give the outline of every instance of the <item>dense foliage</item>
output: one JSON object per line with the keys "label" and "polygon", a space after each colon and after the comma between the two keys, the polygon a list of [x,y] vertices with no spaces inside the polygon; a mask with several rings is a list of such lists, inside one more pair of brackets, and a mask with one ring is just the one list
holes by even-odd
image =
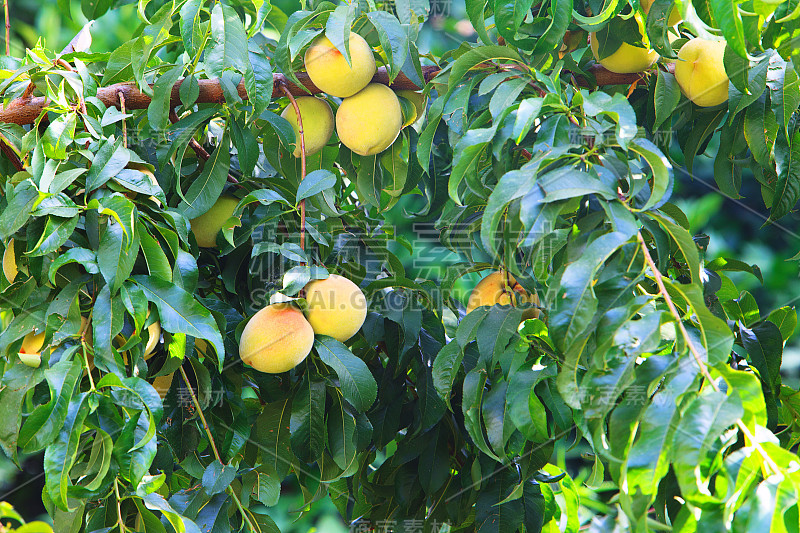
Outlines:
{"label": "dense foliage", "polygon": [[[731,258],[706,257],[707,237],[691,235],[687,218],[670,199],[675,180],[689,180],[694,160],[718,140],[713,172],[721,192],[736,199],[744,178],[758,180],[771,222],[785,217],[800,199],[800,74],[793,56],[800,19],[799,3],[656,0],[646,13],[638,1],[523,0],[467,1],[467,12],[479,38],[439,57],[420,56],[414,42],[432,7],[424,0],[392,4],[311,2],[304,10],[285,14],[267,1],[139,0],[140,25],[117,50],[95,50],[84,33],[61,55],[42,41],[22,57],[6,58],[0,88],[4,96],[2,138],[0,220],[5,276],[1,277],[0,446],[8,457],[44,450],[45,502],[58,531],[278,531],[267,510],[278,502],[283,479],[295,476],[309,506],[328,497],[353,527],[391,527],[395,531],[575,531],[588,523],[591,531],[798,531],[800,395],[780,382],[781,353],[798,320],[793,306],[762,314],[750,293],[739,291],[727,273],[737,270],[761,279],[759,267]],[[426,89],[428,112],[379,155],[359,156],[334,139],[307,160],[307,174],[292,153],[295,131],[280,114],[291,103],[284,90],[300,95],[304,49],[322,32],[343,51],[351,28],[366,39],[390,79]],[[345,343],[317,335],[311,356],[288,373],[263,374],[241,363],[237,344],[248,318],[275,298],[292,298],[303,307],[303,286],[332,272],[359,283],[370,303],[362,331]],[[700,108],[681,94],[670,61],[688,38],[713,34],[725,37],[724,67],[730,79],[728,103]],[[425,198],[421,210],[403,213],[463,261],[411,280],[396,253],[414,245],[383,222],[408,194]],[[454,287],[460,276],[502,268],[540,299],[537,305],[479,307],[468,314]],[[663,58],[647,75],[616,75],[595,67],[586,33],[603,32],[601,59],[623,43],[652,46]],[[199,247],[189,224],[227,194],[239,200],[213,247]],[[552,463],[555,443],[588,447],[591,476],[577,481]],[[94,20],[115,7],[113,0],[82,2],[84,16]],[[44,332],[40,362],[22,353],[32,331]],[[33,121],[18,118],[35,100],[45,106]],[[673,7],[684,17],[677,30],[666,25]],[[157,321],[161,332],[153,355],[146,349]]]}

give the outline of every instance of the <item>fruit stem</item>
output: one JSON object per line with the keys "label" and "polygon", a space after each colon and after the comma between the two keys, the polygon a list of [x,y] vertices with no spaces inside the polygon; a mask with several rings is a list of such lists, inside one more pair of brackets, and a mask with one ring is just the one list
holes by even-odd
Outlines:
{"label": "fruit stem", "polygon": [[[299,107],[296,100],[284,82],[280,82],[280,90],[286,95],[294,109],[297,119],[300,145],[301,171],[300,182],[306,177],[306,157],[303,125],[302,118]],[[306,219],[305,198],[299,204],[301,220],[300,223],[300,247],[305,253],[305,225]],[[301,263],[304,267],[306,263]]]}
{"label": "fruit stem", "polygon": [[[202,423],[215,457],[220,463],[224,464],[218,450],[214,439],[200,405],[183,368],[183,366],[179,366],[179,371],[193,403]],[[234,501],[243,517],[243,521],[247,523],[250,531],[255,532],[256,530],[234,490],[229,486],[226,490],[230,495]]]}

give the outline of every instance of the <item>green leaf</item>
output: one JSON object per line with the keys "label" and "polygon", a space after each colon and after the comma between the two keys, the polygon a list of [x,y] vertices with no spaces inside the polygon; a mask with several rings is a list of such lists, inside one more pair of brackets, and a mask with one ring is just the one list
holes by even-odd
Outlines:
{"label": "green leaf", "polygon": [[778,395],[781,381],[780,373],[783,351],[783,339],[778,326],[769,321],[765,321],[750,329],[740,324],[739,331],[742,342],[752,364],[758,371],[762,380],[773,394]]}
{"label": "green leaf", "polygon": [[188,219],[194,219],[207,212],[214,204],[220,196],[225,185],[230,168],[229,136],[226,130],[209,160],[205,161],[202,173],[192,183],[177,209]]}
{"label": "green leaf", "polygon": [[59,115],[47,128],[41,140],[41,145],[45,156],[54,159],[65,159],[67,156],[67,147],[73,143],[77,121],[76,113],[71,112],[65,114]]}
{"label": "green leaf", "polygon": [[29,218],[33,207],[39,197],[39,193],[36,188],[30,180],[26,180],[17,184],[15,187],[6,189],[6,195],[7,204],[0,215],[0,239],[4,241],[25,225]]}
{"label": "green leaf", "polygon": [[533,442],[544,442],[548,437],[547,417],[544,407],[533,390],[540,377],[541,371],[523,367],[513,373],[509,381],[506,399],[506,408],[511,420],[518,430],[529,440]]}
{"label": "green leaf", "polygon": [[17,465],[18,443],[18,438],[23,412],[23,401],[29,390],[36,386],[44,377],[44,368],[32,369],[17,359],[14,364],[6,364],[0,383],[0,412],[7,413],[0,418],[0,447],[7,456]]}
{"label": "green leaf", "polygon": [[552,0],[547,14],[550,22],[543,35],[538,38],[532,52],[533,55],[542,54],[548,54],[560,47],[563,42],[564,35],[572,19],[573,5],[573,0]]}
{"label": "green leaf", "polygon": [[464,356],[464,350],[458,342],[452,341],[443,346],[433,362],[432,373],[434,386],[438,394],[445,402],[450,410],[452,410],[450,399],[453,386]]}
{"label": "green leaf", "polygon": [[675,431],[671,459],[674,471],[683,494],[700,497],[706,490],[702,472],[707,469],[712,457],[707,454],[713,451],[716,456],[716,442],[725,431],[743,416],[743,410],[740,398],[736,394],[726,395],[722,392],[708,391],[695,397],[685,410]]}
{"label": "green leaf", "polygon": [[741,14],[739,10],[739,2],[736,0],[708,0],[714,19],[718,26],[722,31],[728,46],[737,54],[743,58],[748,58],[745,42],[743,23]]}
{"label": "green leaf", "polygon": [[182,40],[186,51],[192,57],[197,55],[205,40],[205,32],[203,31],[201,17],[203,0],[189,0],[181,7],[180,14],[180,27]]}
{"label": "green leaf", "polygon": [[754,158],[759,165],[769,168],[772,155],[772,148],[775,142],[778,129],[778,125],[773,113],[765,113],[766,101],[766,95],[762,94],[757,100],[747,107],[745,114],[744,130],[745,138]]}
{"label": "green leaf", "polygon": [[466,0],[466,11],[471,23],[484,45],[492,45],[493,43],[487,32],[485,20],[485,13],[486,7],[489,3],[489,0]]}
{"label": "green leaf", "polygon": [[672,166],[664,155],[653,143],[646,139],[635,139],[630,144],[630,149],[644,158],[650,167],[653,174],[652,189],[651,196],[641,210],[645,211],[661,205],[665,201],[669,199],[669,193],[672,182]]}
{"label": "green leaf", "polygon": [[677,408],[676,400],[694,384],[699,371],[691,361],[674,365],[641,418],[636,433],[636,439],[633,443],[623,464],[624,479],[620,481],[627,483],[629,493],[635,494],[638,490],[651,497],[655,495],[658,484],[669,468],[670,453],[675,437],[676,430],[681,418]]}
{"label": "green leaf", "polygon": [[154,303],[157,307],[162,328],[171,333],[183,333],[193,337],[208,340],[214,347],[217,354],[218,366],[222,368],[225,350],[216,322],[209,311],[193,298],[191,294],[177,286],[164,280],[149,276],[137,275],[132,278],[144,292],[148,300]]}
{"label": "green leaf", "polygon": [[689,270],[692,282],[696,284],[700,283],[699,256],[697,246],[692,237],[687,230],[671,221],[665,217],[658,214],[653,213],[652,216],[670,236],[682,253],[687,266]]}
{"label": "green leaf", "polygon": [[101,238],[97,253],[97,261],[100,272],[113,293],[117,291],[125,280],[130,276],[139,251],[139,234],[135,234],[133,238],[126,241],[122,226],[110,220]]}
{"label": "green leaf", "polygon": [[88,393],[78,393],[70,400],[63,424],[59,429],[59,434],[56,442],[46,447],[44,455],[45,487],[54,504],[59,508],[65,511],[70,511],[67,500],[67,490],[71,484],[69,473],[76,459],[78,447],[83,430],[83,423],[89,413],[89,406],[86,401],[89,395]]}
{"label": "green leaf", "polygon": [[530,40],[522,39],[517,39],[517,32],[520,28],[526,16],[529,12],[533,4],[533,0],[514,1],[515,0],[495,0],[494,5],[495,21],[498,33],[502,36],[509,42],[525,47],[531,44]]}
{"label": "green leaf", "polygon": [[70,361],[61,361],[44,372],[50,391],[50,401],[37,407],[27,418],[19,433],[18,445],[27,453],[38,451],[52,443],[57,437],[66,419],[68,407],[83,369],[80,359],[76,357]]}
{"label": "green leaf", "polygon": [[302,200],[310,197],[327,189],[331,188],[335,185],[337,180],[335,175],[328,170],[320,169],[311,172],[301,181],[298,187],[296,199],[298,203]]}
{"label": "green leaf", "polygon": [[292,447],[296,457],[308,463],[313,462],[321,457],[325,444],[324,421],[326,401],[325,390],[325,382],[316,380],[310,381],[307,373],[300,387],[293,399],[290,426]]}
{"label": "green leaf", "polygon": [[792,336],[797,326],[797,313],[794,307],[785,306],[771,312],[767,319],[778,326],[784,343]]}
{"label": "green leaf", "polygon": [[800,198],[800,131],[794,134],[790,148],[786,154],[785,159],[779,167],[779,173],[777,182],[775,185],[775,195],[773,199],[770,215],[770,220],[778,220],[790,212],[795,206]]}
{"label": "green leaf", "polygon": [[365,363],[357,357],[342,343],[330,337],[322,335],[316,335],[314,345],[316,350],[323,362],[333,368],[339,378],[340,385],[344,398],[359,412],[366,412],[375,401],[377,394],[377,383]]}
{"label": "green leaf", "polygon": [[409,44],[408,35],[405,29],[393,15],[386,11],[373,11],[366,14],[378,34],[381,46],[387,56],[390,77],[389,78],[391,83],[401,71],[409,52]]}
{"label": "green leaf", "polygon": [[206,468],[203,474],[202,481],[203,488],[208,495],[214,495],[226,490],[236,476],[237,472],[235,467],[230,465],[223,465],[220,461],[215,460]]}
{"label": "green leaf", "polygon": [[241,19],[233,7],[217,3],[212,9],[210,21],[211,39],[206,49],[205,64],[209,73],[215,77],[221,78],[225,70],[232,68],[243,74],[251,68],[248,55],[247,38]]}
{"label": "green leaf", "polygon": [[40,256],[57,251],[63,245],[71,238],[79,220],[78,216],[68,218],[64,218],[55,216],[47,216],[45,224],[40,237],[29,254],[29,256],[34,257]]}
{"label": "green leaf", "polygon": [[249,59],[252,68],[246,72],[244,76],[245,86],[250,102],[253,106],[253,116],[258,117],[266,110],[270,103],[272,98],[274,79],[272,68],[269,60],[260,49],[259,51],[249,53]]}
{"label": "green leaf", "polygon": [[261,414],[257,418],[254,435],[257,447],[261,450],[262,462],[270,466],[277,474],[278,479],[282,479],[288,474],[293,458],[290,441],[290,420],[292,408],[290,399],[279,400],[266,404]]}
{"label": "green leaf", "polygon": [[[527,194],[533,188],[538,186],[535,180],[535,168],[527,168],[507,172],[500,179],[488,199],[481,224],[481,230],[480,234],[482,243],[486,251],[490,254],[495,255],[499,247],[496,241],[498,235],[498,225],[509,203]],[[453,177],[451,175],[451,185]]]}
{"label": "green leaf", "polygon": [[162,73],[156,80],[153,87],[153,93],[152,100],[147,109],[148,120],[151,128],[155,134],[166,131],[170,122],[169,118],[169,114],[172,108],[171,99],[172,89],[175,84],[183,73],[184,69],[184,65],[177,65]]}
{"label": "green leaf", "polygon": [[[509,47],[492,45],[494,46],[479,46],[462,55],[454,62],[450,72],[448,83],[451,89],[460,83],[465,74],[479,65],[497,59],[502,61],[499,62],[513,61],[525,63],[516,51]],[[426,161],[423,167],[428,166]]]}
{"label": "green leaf", "polygon": [[328,410],[327,433],[327,445],[333,459],[337,466],[343,470],[347,470],[356,462],[356,451],[355,442],[356,422],[354,417],[350,413],[346,411],[343,403],[338,395],[333,395],[333,406]]}
{"label": "green leaf", "polygon": [[[551,311],[549,327],[550,336],[559,348],[565,349],[579,338],[592,321],[598,304],[594,291],[594,277],[600,267],[621,246],[630,239],[631,235],[616,232],[612,232],[599,237],[587,246],[580,258],[568,265],[561,276],[557,294],[552,295],[554,305]],[[567,374],[563,371],[559,376]]]}
{"label": "green leaf", "polygon": [[126,166],[130,160],[130,152],[122,144],[122,139],[115,139],[111,138],[102,144],[95,155],[90,169],[86,176],[86,188],[88,193],[104,185],[107,181],[121,172]]}
{"label": "green leaf", "polygon": [[655,90],[654,95],[655,112],[656,118],[652,129],[656,130],[670,117],[676,108],[681,98],[681,91],[673,74],[658,70]]}

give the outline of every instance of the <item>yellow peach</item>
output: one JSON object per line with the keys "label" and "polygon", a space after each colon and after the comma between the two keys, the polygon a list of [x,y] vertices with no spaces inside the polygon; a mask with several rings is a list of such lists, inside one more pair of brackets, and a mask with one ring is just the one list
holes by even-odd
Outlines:
{"label": "yellow peach", "polygon": [[728,97],[728,85],[729,79],[724,67],[723,58],[726,45],[725,41],[714,41],[696,38],[683,45],[678,53],[678,60],[675,65],[675,78],[684,95],[699,106],[704,107],[716,106],[727,101]]}
{"label": "yellow peach", "polygon": [[314,331],[300,310],[289,303],[276,303],[261,309],[249,321],[242,332],[239,345],[239,355],[244,363],[262,372],[271,373],[281,373],[292,369],[305,359],[310,352],[314,342]]}
{"label": "yellow peach", "polygon": [[372,50],[367,42],[358,34],[351,32],[349,38],[349,46],[350,64],[344,56],[324,34],[314,40],[305,53],[304,62],[306,70],[311,80],[320,90],[333,96],[343,98],[351,96],[363,89],[372,79],[376,71],[376,64]]}
{"label": "yellow peach", "polygon": [[[302,120],[305,155],[312,155],[318,152],[326,145],[334,130],[334,117],[329,104],[323,99],[311,96],[304,96],[296,99]],[[289,104],[280,115],[289,122],[294,130],[295,136],[295,142],[293,150],[294,157],[299,158],[301,154],[300,145],[300,134],[296,111],[293,105]]]}
{"label": "yellow peach", "polygon": [[330,336],[342,342],[346,341],[358,332],[365,320],[367,312],[367,302],[363,293],[357,285],[350,280],[340,275],[333,274],[322,280],[313,280],[305,286],[305,294],[308,305],[306,313],[308,320],[316,334]]}
{"label": "yellow peach", "polygon": [[[481,306],[506,305],[532,304],[538,306],[540,302],[537,293],[530,294],[519,284],[511,274],[499,271],[495,271],[484,278],[477,284],[470,295],[466,309],[467,314]],[[540,312],[538,308],[534,307],[523,312],[522,319],[538,318]]]}
{"label": "yellow peach", "polygon": [[402,110],[398,98],[390,88],[381,84],[371,84],[356,94],[343,100],[336,114],[336,129],[342,143],[355,153],[364,156],[374,155],[383,151],[391,145],[397,137],[403,124]]}

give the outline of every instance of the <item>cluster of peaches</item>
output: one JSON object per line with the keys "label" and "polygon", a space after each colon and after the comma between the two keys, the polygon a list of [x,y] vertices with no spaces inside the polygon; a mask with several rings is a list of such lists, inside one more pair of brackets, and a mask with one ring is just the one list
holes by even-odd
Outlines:
{"label": "cluster of peaches", "polygon": [[[695,38],[690,40],[680,48],[674,71],[676,80],[683,94],[698,106],[710,107],[722,104],[728,100],[728,86],[729,78],[725,70],[723,62],[726,41]],[[595,59],[609,71],[624,74],[641,72],[651,67],[658,60],[659,55],[655,50],[632,45],[625,42],[613,53],[600,59],[598,32],[590,34],[591,48]],[[674,26],[683,20],[679,11],[674,7],[666,23],[670,26]],[[641,4],[646,14],[650,12],[654,0],[642,0]],[[640,20],[640,36],[645,36]]]}
{"label": "cluster of peaches", "polygon": [[[305,69],[311,81],[323,92],[342,99],[335,117],[327,100],[313,96],[304,96],[296,99],[302,120],[305,151],[306,156],[316,153],[327,144],[335,129],[340,141],[354,153],[364,156],[375,155],[385,150],[394,143],[403,126],[413,123],[424,111],[424,100],[422,94],[411,91],[394,91],[384,84],[370,83],[377,70],[373,52],[368,43],[358,34],[350,32],[348,47],[350,62],[324,34],[314,40],[305,53],[304,60]],[[294,128],[296,141],[293,147],[293,156],[300,157],[300,132],[296,112],[293,106],[289,104],[281,114]],[[413,103],[415,114],[405,122],[398,94]]]}

